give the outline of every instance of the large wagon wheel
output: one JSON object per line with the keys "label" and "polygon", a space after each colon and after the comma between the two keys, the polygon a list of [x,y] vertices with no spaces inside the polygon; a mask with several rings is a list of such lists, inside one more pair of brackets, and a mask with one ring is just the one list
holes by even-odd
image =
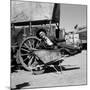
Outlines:
{"label": "large wagon wheel", "polygon": [[37,37],[31,36],[33,37],[29,37],[24,40],[21,44],[19,50],[19,58],[22,65],[25,69],[31,71],[29,70],[36,69],[41,69],[41,67],[39,68],[37,67],[41,65],[39,64],[43,64],[40,62],[40,58],[35,54],[35,51],[39,49],[40,41]]}

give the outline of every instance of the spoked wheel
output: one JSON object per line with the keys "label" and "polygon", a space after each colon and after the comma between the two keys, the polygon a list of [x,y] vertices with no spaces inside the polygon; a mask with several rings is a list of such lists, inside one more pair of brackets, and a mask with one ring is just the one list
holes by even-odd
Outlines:
{"label": "spoked wheel", "polygon": [[30,38],[26,38],[22,43],[20,46],[19,51],[19,58],[22,65],[26,70],[30,70],[29,71],[34,69],[35,70],[40,70],[38,71],[42,70],[41,66],[39,69],[38,66],[42,65],[43,62],[41,62],[39,57],[35,54],[35,51],[39,49],[40,41],[37,37],[28,37]]}

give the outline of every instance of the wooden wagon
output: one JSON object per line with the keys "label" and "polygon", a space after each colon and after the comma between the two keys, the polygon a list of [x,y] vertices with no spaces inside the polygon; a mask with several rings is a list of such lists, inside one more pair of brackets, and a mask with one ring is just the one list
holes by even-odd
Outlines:
{"label": "wooden wagon", "polygon": [[[60,4],[48,3],[40,3],[26,2],[12,1],[11,4],[11,25],[12,29],[11,32],[12,32],[11,36],[14,32],[14,38],[15,36],[15,29],[17,33],[18,32],[16,35],[16,38],[13,39],[17,41],[13,42],[17,44],[13,45],[11,45],[13,49],[18,47],[16,56],[19,61],[26,70],[33,71],[44,72],[45,68],[49,67],[53,67],[57,72],[57,66],[61,67],[60,68],[60,70],[62,70],[61,66],[61,62],[63,61],[62,57],[62,53],[60,52],[71,52],[70,54],[74,54],[72,52],[75,51],[77,52],[78,49],[73,47],[70,47],[65,44],[64,35],[60,34],[62,35],[62,38],[59,37],[60,27],[59,29],[60,19]],[[56,49],[54,48],[50,50],[48,50],[46,46],[46,48],[41,48],[42,43],[40,39],[36,36],[36,32],[41,28],[45,29],[48,37],[53,36],[56,40],[60,47],[56,48]],[[12,44],[13,40],[11,37],[11,42]],[[57,30],[56,28],[57,26]]]}

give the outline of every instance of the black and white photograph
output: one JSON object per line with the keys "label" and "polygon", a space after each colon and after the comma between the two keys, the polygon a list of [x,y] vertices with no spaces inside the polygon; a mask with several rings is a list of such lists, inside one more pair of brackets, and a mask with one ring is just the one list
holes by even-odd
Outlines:
{"label": "black and white photograph", "polygon": [[11,72],[10,73],[10,86],[11,90],[21,90],[35,88],[57,87],[74,86],[87,85],[87,5],[78,4],[74,4],[47,2],[43,2],[16,0],[11,0],[10,3],[10,35],[11,41],[10,52],[11,56],[10,65]]}

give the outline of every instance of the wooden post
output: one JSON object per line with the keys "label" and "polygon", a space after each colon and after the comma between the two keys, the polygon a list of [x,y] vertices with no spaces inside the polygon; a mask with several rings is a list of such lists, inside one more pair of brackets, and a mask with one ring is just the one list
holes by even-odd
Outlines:
{"label": "wooden post", "polygon": [[11,24],[11,30],[14,30],[15,32],[15,28],[14,24]]}
{"label": "wooden post", "polygon": [[27,38],[26,37],[26,31],[24,26],[23,28],[24,32],[23,35],[23,39]]}
{"label": "wooden post", "polygon": [[74,39],[75,33],[73,33],[73,44],[75,47],[75,40]]}
{"label": "wooden post", "polygon": [[51,24],[51,19],[49,22],[50,27],[49,28],[49,33],[50,37],[52,35],[51,31],[52,33],[51,29],[52,31]]}
{"label": "wooden post", "polygon": [[29,26],[30,31],[30,35],[32,35],[31,28],[31,20]]}
{"label": "wooden post", "polygon": [[56,32],[56,37],[58,40],[60,36],[59,35],[60,30],[59,25],[59,23],[57,23],[56,26],[57,27]]}

